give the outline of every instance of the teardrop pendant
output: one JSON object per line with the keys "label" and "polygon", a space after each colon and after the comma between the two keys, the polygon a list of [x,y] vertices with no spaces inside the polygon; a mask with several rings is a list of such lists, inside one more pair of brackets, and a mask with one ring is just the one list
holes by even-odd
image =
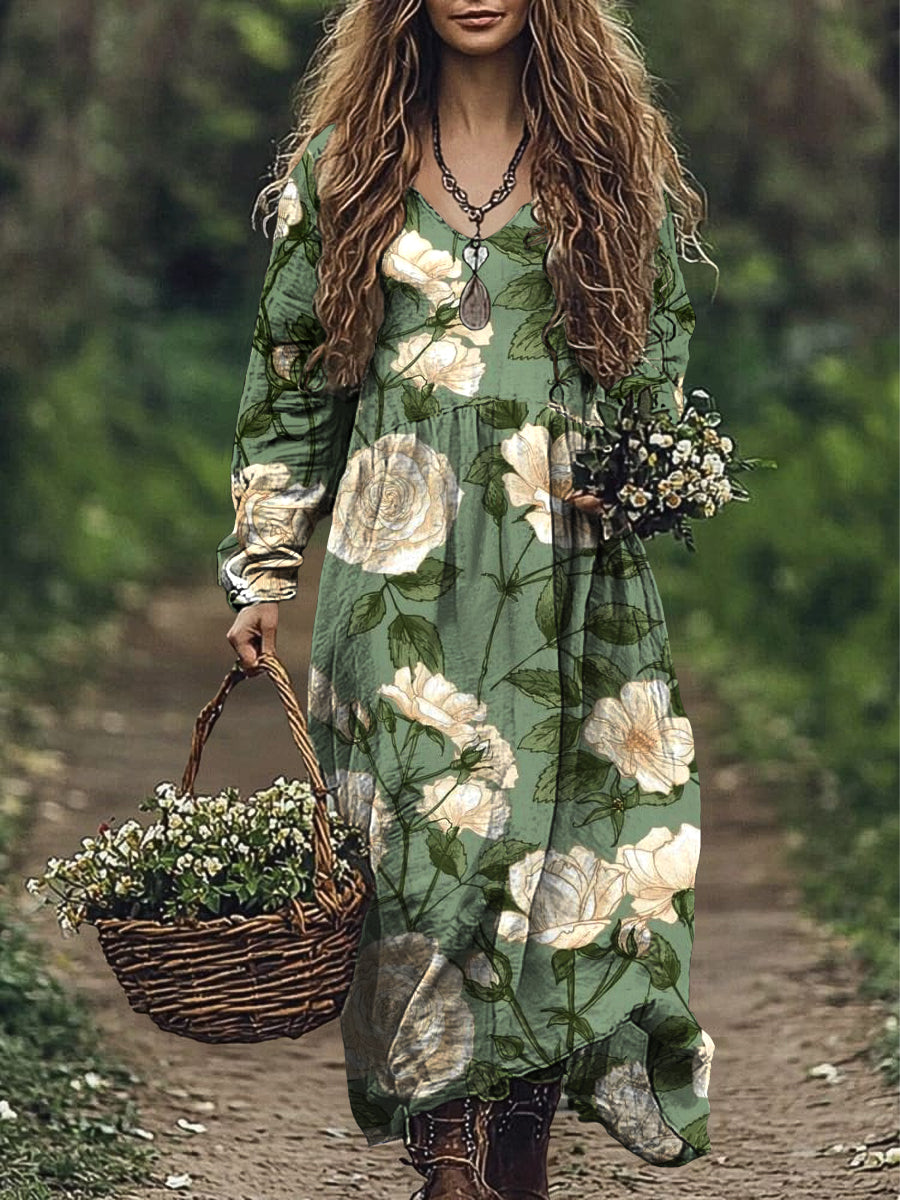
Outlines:
{"label": "teardrop pendant", "polygon": [[473,273],[463,290],[460,300],[458,313],[460,321],[470,330],[480,330],[487,324],[490,317],[491,307],[490,298],[486,287],[477,275]]}

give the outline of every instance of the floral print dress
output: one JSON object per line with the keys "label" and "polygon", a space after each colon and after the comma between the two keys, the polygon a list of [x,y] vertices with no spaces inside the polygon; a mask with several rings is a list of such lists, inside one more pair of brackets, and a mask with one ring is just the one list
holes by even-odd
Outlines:
{"label": "floral print dress", "polygon": [[[554,368],[540,333],[554,305],[543,263],[547,242],[528,204],[486,242],[490,254],[479,270],[493,303],[489,325],[472,332],[457,319],[460,294],[470,273],[460,254],[466,241],[411,187],[405,225],[381,258],[386,316],[361,389],[351,396],[298,388],[297,368],[324,335],[312,309],[320,244],[314,167],[332,126],[315,136],[282,196],[237,423],[231,477],[236,524],[218,547],[218,577],[232,608],[295,596],[304,547],[318,518],[332,514],[313,630],[308,703],[310,733],[338,811],[365,830],[376,891],[365,921],[354,977],[341,1017],[351,1111],[370,1145],[404,1137],[409,1114],[469,1093],[502,1099],[512,1075],[562,1073],[567,1104],[650,1164],[676,1166],[709,1153],[707,1090],[714,1044],[688,1007],[694,885],[700,845],[700,792],[691,726],[681,704],[660,597],[640,538],[601,544],[598,520],[567,501],[573,461],[600,390],[580,372],[559,328],[553,332],[565,398],[549,400]],[[651,387],[660,404],[679,408],[693,314],[678,267],[671,213],[661,227],[654,304],[642,372],[622,385]]]}

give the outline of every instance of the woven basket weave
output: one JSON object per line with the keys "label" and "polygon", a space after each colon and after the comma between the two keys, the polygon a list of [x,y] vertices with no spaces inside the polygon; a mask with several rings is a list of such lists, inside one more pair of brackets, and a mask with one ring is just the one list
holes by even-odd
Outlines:
{"label": "woven basket weave", "polygon": [[181,795],[192,795],[203,747],[232,687],[261,668],[273,681],[284,706],[292,734],[306,766],[316,801],[313,820],[314,900],[295,900],[279,911],[247,918],[236,915],[206,920],[188,919],[165,923],[146,919],[100,919],[96,923],[101,948],[135,1012],[147,1014],[162,1030],[209,1043],[255,1042],[280,1037],[297,1038],[340,1014],[353,975],[362,925],[372,894],[372,880],[355,868],[351,881],[339,889],[332,874],[334,864],[325,797],[327,790],[289,674],[274,654],[263,653],[249,673],[236,662],[215,696],[201,711],[195,723],[189,760],[181,783]]}

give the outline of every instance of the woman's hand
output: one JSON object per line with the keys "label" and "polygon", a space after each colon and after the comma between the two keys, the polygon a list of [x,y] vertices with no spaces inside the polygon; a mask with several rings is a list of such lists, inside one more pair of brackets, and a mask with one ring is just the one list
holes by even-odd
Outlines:
{"label": "woman's hand", "polygon": [[247,605],[240,609],[226,636],[237,654],[241,665],[245,669],[251,669],[256,666],[256,661],[259,653],[274,653],[278,620],[279,601],[272,601]]}
{"label": "woman's hand", "polygon": [[566,494],[565,499],[573,504],[582,511],[586,512],[592,515],[599,515],[602,510],[602,502],[594,495],[582,489],[574,489]]}

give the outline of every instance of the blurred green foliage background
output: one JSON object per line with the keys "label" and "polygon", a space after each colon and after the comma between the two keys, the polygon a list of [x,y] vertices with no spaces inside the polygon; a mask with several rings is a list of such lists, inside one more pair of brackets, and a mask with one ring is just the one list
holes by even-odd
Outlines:
{"label": "blurred green foliage background", "polygon": [[[894,980],[897,930],[897,510],[897,9],[883,0],[682,0],[675,21],[668,0],[644,0],[628,8],[688,166],[709,197],[705,238],[722,273],[716,296],[709,267],[684,266],[698,320],[685,387],[704,386],[715,396],[742,455],[777,458],[779,469],[744,477],[754,499],[695,529],[697,555],[658,538],[651,547],[679,661],[703,672],[730,711],[735,747],[764,761],[794,755],[805,767],[778,797],[811,910],[849,934],[871,967],[870,986],[887,994]],[[140,589],[199,579],[214,587],[214,549],[233,521],[227,473],[233,427],[269,243],[249,225],[250,208],[290,121],[291,92],[318,38],[326,6],[301,0],[0,0],[0,247],[5,285],[0,294],[0,534],[3,560],[2,691],[5,711],[41,679],[78,634]]]}

